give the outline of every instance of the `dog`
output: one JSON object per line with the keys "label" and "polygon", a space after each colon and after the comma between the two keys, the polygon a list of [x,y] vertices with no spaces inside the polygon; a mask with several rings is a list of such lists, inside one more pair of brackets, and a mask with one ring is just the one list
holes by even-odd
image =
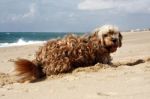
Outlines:
{"label": "dog", "polygon": [[122,47],[122,38],[123,38],[118,28],[118,27],[111,25],[104,25],[103,27],[97,28],[91,33],[87,35],[80,36],[72,34],[67,35],[60,39],[50,40],[41,47],[39,49],[36,53],[35,58],[34,60],[30,61],[26,59],[19,59],[14,62],[15,64],[15,71],[17,72],[17,76],[19,76],[21,81],[23,81],[30,80],[28,81],[36,80],[45,76],[56,75],[58,74],[70,72],[76,68],[81,67],[91,66],[99,62],[99,63],[106,64],[110,64],[112,59],[111,58],[110,54],[116,51],[118,47]]}

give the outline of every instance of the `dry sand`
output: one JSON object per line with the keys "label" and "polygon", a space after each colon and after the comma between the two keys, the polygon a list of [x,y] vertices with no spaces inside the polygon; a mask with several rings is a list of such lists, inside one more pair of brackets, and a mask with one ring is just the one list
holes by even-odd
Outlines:
{"label": "dry sand", "polygon": [[129,32],[127,33],[123,33],[124,38],[123,41],[123,46],[117,52],[112,55],[113,59],[113,63],[119,67],[111,67],[107,65],[97,64],[92,67],[83,68],[79,68],[73,71],[73,73],[49,77],[41,81],[33,83],[16,83],[13,76],[7,74],[13,74],[13,65],[12,61],[18,58],[22,58],[33,59],[35,51],[38,50],[39,45],[33,45],[17,47],[0,48],[0,54],[1,52],[0,59],[0,99],[149,99],[150,95],[150,32]]}

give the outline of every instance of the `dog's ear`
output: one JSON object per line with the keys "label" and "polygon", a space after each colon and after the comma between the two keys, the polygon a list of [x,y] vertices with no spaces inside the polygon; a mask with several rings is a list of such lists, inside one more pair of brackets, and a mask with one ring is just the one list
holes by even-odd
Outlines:
{"label": "dog's ear", "polygon": [[98,31],[98,36],[101,42],[101,45],[104,46],[105,45],[104,38],[104,34],[100,31]]}
{"label": "dog's ear", "polygon": [[104,38],[104,34],[101,33],[101,39],[100,37],[101,43],[101,45],[104,46],[105,45]]}
{"label": "dog's ear", "polygon": [[122,45],[122,41],[123,37],[121,34],[122,33],[119,33],[119,47],[123,46]]}
{"label": "dog's ear", "polygon": [[97,36],[100,41],[102,47],[103,45],[104,47],[104,37],[103,33],[99,30],[95,30],[97,31],[94,31],[94,35]]}

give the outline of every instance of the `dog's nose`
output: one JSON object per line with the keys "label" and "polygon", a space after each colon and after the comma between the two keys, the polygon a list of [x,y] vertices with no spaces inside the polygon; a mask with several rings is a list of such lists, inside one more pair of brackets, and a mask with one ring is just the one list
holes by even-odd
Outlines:
{"label": "dog's nose", "polygon": [[116,40],[118,39],[114,38],[111,40],[115,43],[118,41]]}

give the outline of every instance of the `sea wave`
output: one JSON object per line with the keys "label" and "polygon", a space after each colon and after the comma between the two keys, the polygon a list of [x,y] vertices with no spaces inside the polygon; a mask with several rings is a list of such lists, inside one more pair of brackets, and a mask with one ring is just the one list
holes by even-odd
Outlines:
{"label": "sea wave", "polygon": [[24,39],[20,38],[20,40],[19,38],[17,42],[9,43],[0,43],[0,47],[5,47],[18,46],[27,45],[34,44],[43,43],[47,41],[25,41]]}

